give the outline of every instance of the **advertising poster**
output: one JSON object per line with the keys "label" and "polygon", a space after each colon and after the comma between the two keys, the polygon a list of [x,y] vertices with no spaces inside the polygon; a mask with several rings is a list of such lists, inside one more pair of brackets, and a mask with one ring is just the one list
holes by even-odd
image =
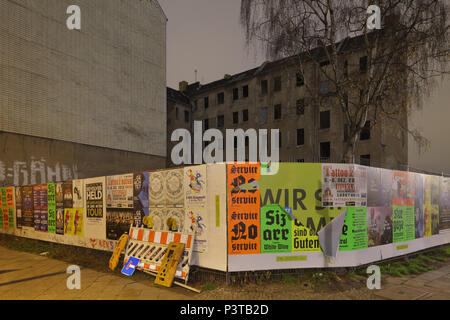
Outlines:
{"label": "advertising poster", "polygon": [[67,181],[62,183],[63,199],[63,204],[64,208],[73,208],[73,188],[72,181]]}
{"label": "advertising poster", "polygon": [[63,183],[61,182],[57,182],[59,183],[55,183],[55,195],[56,217],[56,224],[55,226],[56,234],[63,235],[64,235],[64,202]]}
{"label": "advertising poster", "polygon": [[165,177],[165,181],[166,203],[167,206],[184,207],[184,190],[183,181],[184,183],[183,174],[183,169],[175,169],[166,171]]}
{"label": "advertising poster", "polygon": [[260,247],[260,190],[258,184],[260,177],[260,167],[258,163],[235,163],[231,164],[227,164],[227,188],[228,210],[228,251],[229,255],[258,254],[261,252]]}
{"label": "advertising poster", "polygon": [[142,172],[138,173],[133,173],[133,207],[134,211],[133,220],[133,224],[135,227],[139,227],[143,225],[144,217],[149,217],[149,178],[150,174],[147,172]]}
{"label": "advertising poster", "polygon": [[393,171],[392,178],[392,206],[414,206],[414,201],[415,189],[414,187],[415,177],[413,173],[400,171]]}
{"label": "advertising poster", "polygon": [[106,239],[106,214],[104,211],[106,206],[104,196],[106,180],[104,176],[99,178],[85,179],[85,200],[86,204],[85,221],[85,228],[84,232],[87,237],[99,239]]}
{"label": "advertising poster", "polygon": [[393,179],[392,177],[393,173],[391,170],[385,169],[379,169],[380,171],[381,180],[380,193],[381,201],[379,205],[381,207],[391,207],[392,205],[392,185]]}
{"label": "advertising poster", "polygon": [[48,201],[47,184],[41,184],[41,201],[40,224],[41,222],[40,231],[43,232],[47,232],[48,230]]}
{"label": "advertising poster", "polygon": [[290,214],[285,211],[279,204],[269,204],[261,207],[261,253],[274,253],[291,252],[292,248],[292,236],[291,238],[292,220]]}
{"label": "advertising poster", "polygon": [[56,188],[54,183],[48,183],[47,186],[47,195],[48,217],[48,233],[55,234],[56,234]]}
{"label": "advertising poster", "polygon": [[381,195],[381,168],[369,167],[367,169],[367,207],[378,207],[382,206]]}
{"label": "advertising poster", "polygon": [[322,204],[326,207],[336,207],[367,206],[367,168],[362,166],[347,164],[322,164]]}
{"label": "advertising poster", "polygon": [[84,183],[83,180],[73,180],[72,183],[72,208],[84,208],[84,201],[83,196],[84,192],[83,188]]}
{"label": "advertising poster", "polygon": [[1,218],[2,224],[1,222],[1,227],[6,228],[10,227],[9,226],[8,212],[7,205],[6,189],[5,187],[1,187],[0,190],[0,202]]}
{"label": "advertising poster", "polygon": [[34,227],[35,231],[40,231],[41,229],[41,212],[42,208],[41,204],[42,200],[41,191],[41,185],[33,185],[33,213]]}
{"label": "advertising poster", "polygon": [[165,171],[158,171],[150,173],[149,190],[149,207],[161,207],[166,205],[165,179]]}
{"label": "advertising poster", "polygon": [[22,210],[23,214],[22,223],[23,227],[35,228],[34,227],[34,211],[33,186],[26,186],[22,187]]}
{"label": "advertising poster", "polygon": [[15,224],[14,203],[14,187],[7,187],[5,188],[6,196],[6,205],[8,216],[8,227],[11,228],[15,228]]}
{"label": "advertising poster", "polygon": [[450,230],[450,177],[440,177],[440,194],[439,217],[439,231]]}
{"label": "advertising poster", "polygon": [[106,200],[107,208],[124,208],[133,209],[133,174],[124,174],[126,175],[107,176],[107,198]]}
{"label": "advertising poster", "polygon": [[186,229],[185,228],[185,213],[183,208],[168,208],[164,211],[163,224],[163,228],[162,230],[166,231],[181,232]]}
{"label": "advertising poster", "polygon": [[367,225],[368,247],[389,244],[393,242],[393,234],[392,207],[367,207]]}
{"label": "advertising poster", "polygon": [[156,230],[163,230],[164,228],[166,213],[166,209],[164,208],[150,208],[148,217],[144,217],[143,222],[144,226],[149,229]]}
{"label": "advertising poster", "polygon": [[133,222],[134,211],[132,209],[122,208],[124,209],[116,208],[106,208],[106,235],[107,239],[114,240],[118,240],[124,233],[128,233],[131,225]]}
{"label": "advertising poster", "polygon": [[206,166],[192,166],[184,168],[184,185],[185,199],[184,206],[187,208],[202,208],[206,206],[206,189],[207,191],[206,182],[207,181],[206,174]]}
{"label": "advertising poster", "polygon": [[415,172],[415,190],[414,207],[415,229],[415,238],[418,239],[424,237],[424,227],[423,204],[423,175]]}
{"label": "advertising poster", "polygon": [[64,209],[65,218],[64,219],[65,223],[64,228],[64,234],[66,235],[79,236],[83,236],[83,228],[84,224],[83,217],[84,219],[83,209],[81,208],[71,208],[67,209]]}
{"label": "advertising poster", "polygon": [[393,243],[395,243],[407,241],[414,240],[415,236],[415,226],[414,211],[414,207],[407,207],[393,206]]}
{"label": "advertising poster", "polygon": [[195,236],[193,250],[197,252],[206,252],[208,247],[207,234],[207,208],[198,208],[196,209],[185,209],[185,218],[186,216],[185,223],[184,232],[193,233],[195,232]]}
{"label": "advertising poster", "polygon": [[23,200],[22,193],[22,187],[16,187],[15,190],[15,198],[16,218],[16,228],[20,229],[23,225],[23,215],[22,204]]}
{"label": "advertising poster", "polygon": [[[291,213],[291,236],[292,242],[291,246],[292,252],[321,252],[319,240],[317,233],[328,223],[334,218],[343,212],[344,208],[322,207],[321,188],[321,173],[322,169],[321,164],[291,163],[278,163],[278,173],[271,175],[262,175],[259,183],[261,190],[261,207],[271,204],[279,204],[286,212]],[[265,228],[262,221],[261,229]]]}
{"label": "advertising poster", "polygon": [[347,209],[344,224],[340,240],[339,251],[350,251],[362,249],[367,248],[368,244],[367,217],[367,212],[366,207],[351,207]]}
{"label": "advertising poster", "polygon": [[424,236],[428,237],[439,233],[439,194],[440,196],[439,187],[439,177],[435,176],[427,175],[423,175],[424,179],[423,178],[424,185],[423,189],[424,193],[424,204],[423,208],[424,222]]}

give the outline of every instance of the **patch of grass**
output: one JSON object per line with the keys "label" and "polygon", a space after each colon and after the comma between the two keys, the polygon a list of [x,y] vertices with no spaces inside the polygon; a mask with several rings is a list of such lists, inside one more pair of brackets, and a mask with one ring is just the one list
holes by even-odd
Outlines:
{"label": "patch of grass", "polygon": [[217,288],[217,284],[209,282],[203,287],[204,292],[205,291],[209,291],[213,290]]}
{"label": "patch of grass", "polygon": [[295,276],[290,274],[283,274],[282,277],[282,281],[286,283],[298,283],[298,277]]}
{"label": "patch of grass", "polygon": [[448,259],[448,258],[440,256],[436,256],[434,255],[429,257],[431,258],[431,259],[442,262],[446,262]]}

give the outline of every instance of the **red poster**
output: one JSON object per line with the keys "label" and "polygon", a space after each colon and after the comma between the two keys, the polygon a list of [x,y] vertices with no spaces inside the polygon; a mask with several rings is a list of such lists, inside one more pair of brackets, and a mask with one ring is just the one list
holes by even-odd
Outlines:
{"label": "red poster", "polygon": [[227,164],[227,186],[228,208],[228,246],[230,255],[245,254],[260,254],[260,191],[258,183],[260,178],[260,163]]}

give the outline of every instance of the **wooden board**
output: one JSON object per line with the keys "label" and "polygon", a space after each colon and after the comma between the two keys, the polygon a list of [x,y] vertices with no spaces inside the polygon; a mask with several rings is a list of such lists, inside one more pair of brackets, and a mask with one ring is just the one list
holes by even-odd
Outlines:
{"label": "wooden board", "polygon": [[183,255],[185,246],[184,243],[179,243],[171,242],[168,247],[163,259],[160,270],[159,270],[156,278],[154,283],[157,284],[168,287],[171,287],[174,280],[177,269],[179,262]]}

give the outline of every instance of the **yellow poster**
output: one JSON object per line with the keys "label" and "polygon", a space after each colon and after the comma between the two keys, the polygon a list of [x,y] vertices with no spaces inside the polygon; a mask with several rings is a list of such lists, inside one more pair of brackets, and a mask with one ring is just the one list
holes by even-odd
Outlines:
{"label": "yellow poster", "polygon": [[[261,175],[260,183],[261,195],[261,208],[267,205],[274,204],[279,204],[291,217],[291,228],[292,252],[320,252],[321,250],[318,238],[317,233],[320,230],[334,218],[344,211],[342,208],[328,208],[322,207],[321,191],[321,164],[293,163],[280,163],[278,173],[271,175]],[[261,229],[266,229],[266,226],[262,225]]]}
{"label": "yellow poster", "polygon": [[64,235],[83,236],[83,231],[84,222],[83,215],[83,209],[79,208],[74,208],[70,209],[65,209],[64,212],[65,221],[64,222]]}

